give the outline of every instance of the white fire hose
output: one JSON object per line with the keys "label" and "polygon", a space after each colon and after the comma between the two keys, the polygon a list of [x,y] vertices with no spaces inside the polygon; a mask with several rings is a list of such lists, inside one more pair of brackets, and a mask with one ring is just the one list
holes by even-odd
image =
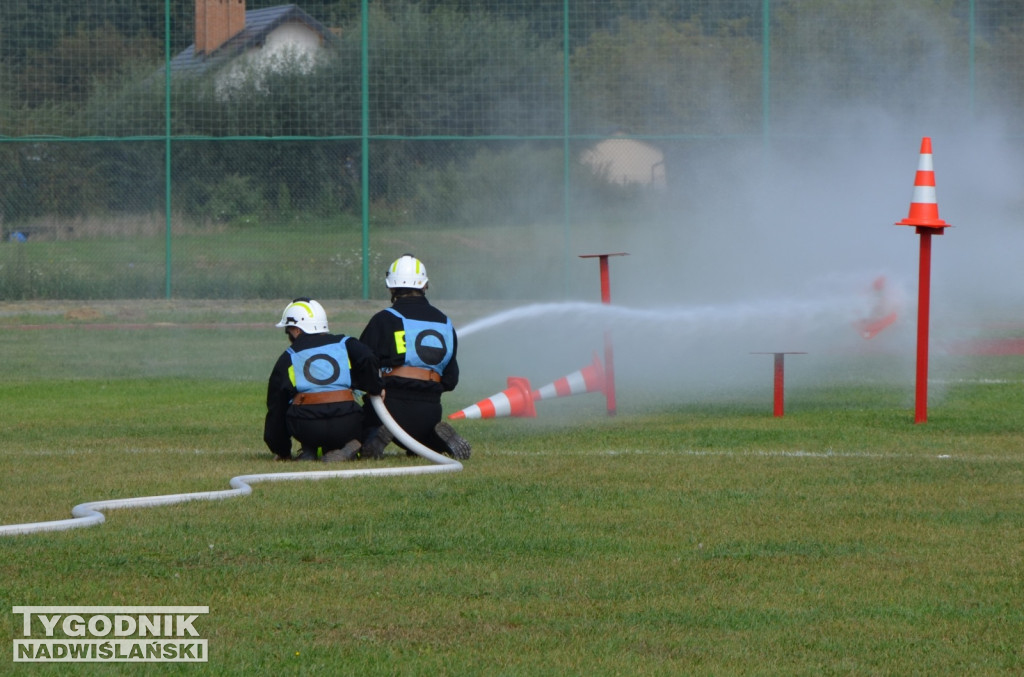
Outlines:
{"label": "white fire hose", "polygon": [[460,471],[464,468],[459,461],[437,453],[417,441],[396,423],[378,396],[371,396],[371,402],[381,421],[407,449],[435,464],[422,466],[302,472],[267,473],[237,476],[230,479],[229,483],[232,489],[225,490],[106,500],[83,503],[73,507],[71,513],[74,518],[61,520],[0,526],[0,536],[72,529],[98,525],[105,521],[102,510],[161,506],[200,500],[217,500],[248,495],[252,493],[251,484],[262,482],[300,480],[314,480],[371,476],[396,476]]}

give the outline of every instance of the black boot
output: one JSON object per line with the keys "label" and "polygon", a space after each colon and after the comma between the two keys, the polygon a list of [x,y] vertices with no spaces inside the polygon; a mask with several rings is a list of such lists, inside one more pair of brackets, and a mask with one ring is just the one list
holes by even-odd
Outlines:
{"label": "black boot", "polygon": [[310,447],[302,446],[300,454],[293,460],[300,461],[320,461],[321,451],[318,447]]}
{"label": "black boot", "polygon": [[359,440],[351,440],[340,449],[331,450],[323,453],[322,462],[348,461],[352,461],[361,457],[360,453],[362,446]]}
{"label": "black boot", "polygon": [[363,443],[360,453],[360,458],[367,458],[378,459],[383,458],[385,448],[394,438],[393,434],[384,426],[377,428],[377,432]]}
{"label": "black boot", "polygon": [[442,421],[435,425],[434,431],[445,443],[449,448],[451,456],[458,460],[464,460],[469,459],[472,451],[470,443],[458,434],[451,425],[444,421]]}

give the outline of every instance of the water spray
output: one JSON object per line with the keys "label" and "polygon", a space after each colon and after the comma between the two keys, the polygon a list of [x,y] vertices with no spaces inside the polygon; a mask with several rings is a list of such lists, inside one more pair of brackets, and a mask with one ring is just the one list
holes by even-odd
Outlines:
{"label": "water spray", "polygon": [[251,485],[260,482],[289,481],[363,477],[379,477],[426,474],[461,471],[463,467],[459,461],[442,455],[428,448],[413,438],[396,423],[378,396],[371,396],[371,402],[380,420],[408,450],[435,464],[426,466],[400,467],[327,471],[272,473],[244,475],[231,478],[229,484],[232,488],[227,490],[198,492],[107,500],[84,503],[73,507],[71,519],[0,526],[0,536],[66,530],[94,526],[106,522],[102,511],[114,509],[152,507],[202,500],[218,500],[249,495],[253,492]]}

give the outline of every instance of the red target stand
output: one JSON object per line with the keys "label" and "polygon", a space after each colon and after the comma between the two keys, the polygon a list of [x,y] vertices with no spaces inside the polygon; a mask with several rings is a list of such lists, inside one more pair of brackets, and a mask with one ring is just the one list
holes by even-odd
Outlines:
{"label": "red target stand", "polygon": [[918,168],[916,172],[913,195],[908,216],[894,225],[914,226],[920,238],[917,337],[917,354],[915,396],[915,424],[927,422],[927,390],[929,347],[931,254],[931,235],[941,235],[950,224],[939,218],[933,164],[931,137],[923,137],[921,144]]}
{"label": "red target stand", "polygon": [[[605,382],[604,386],[606,398],[607,411],[609,416],[615,416],[617,411],[615,391],[613,351],[610,330],[606,329],[604,333],[604,366]],[[625,256],[629,253],[619,253],[578,255],[582,258],[598,258],[600,266],[601,300],[603,304],[611,304],[610,287],[609,256]]]}
{"label": "red target stand", "polygon": [[774,417],[784,417],[784,365],[785,355],[797,355],[808,354],[805,352],[789,351],[787,352],[754,352],[750,354],[768,354],[774,356],[773,382],[773,413]]}

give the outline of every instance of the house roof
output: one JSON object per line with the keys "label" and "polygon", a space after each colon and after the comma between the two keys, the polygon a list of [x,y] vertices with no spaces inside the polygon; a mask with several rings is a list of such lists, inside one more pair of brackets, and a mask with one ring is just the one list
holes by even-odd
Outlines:
{"label": "house roof", "polygon": [[334,42],[337,38],[331,31],[296,5],[291,4],[262,9],[245,11],[245,28],[230,38],[210,54],[196,55],[194,43],[171,59],[170,68],[173,73],[186,74],[201,74],[213,66],[231,58],[253,47],[263,45],[268,34],[283,24],[289,22],[301,22],[318,34],[327,42]]}

